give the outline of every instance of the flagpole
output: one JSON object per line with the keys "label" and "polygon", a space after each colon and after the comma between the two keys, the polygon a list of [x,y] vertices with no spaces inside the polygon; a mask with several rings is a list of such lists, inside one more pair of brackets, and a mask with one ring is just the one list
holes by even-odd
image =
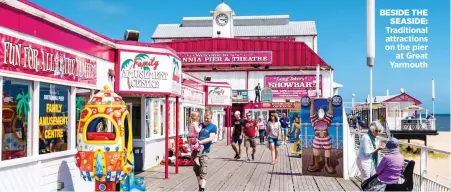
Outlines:
{"label": "flagpole", "polygon": [[435,81],[436,80],[432,79],[432,114],[435,115]]}

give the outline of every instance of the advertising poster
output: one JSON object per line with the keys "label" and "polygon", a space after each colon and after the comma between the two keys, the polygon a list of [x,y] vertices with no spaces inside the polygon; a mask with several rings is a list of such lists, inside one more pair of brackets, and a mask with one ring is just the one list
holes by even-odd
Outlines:
{"label": "advertising poster", "polygon": [[232,102],[248,102],[248,90],[232,90]]}
{"label": "advertising poster", "polygon": [[343,177],[343,128],[342,99],[339,95],[332,98],[321,98],[317,99],[306,97],[301,98],[301,117],[303,133],[302,136],[303,143],[302,152],[302,171],[303,175],[323,176],[332,177]]}
{"label": "advertising poster", "polygon": [[68,113],[68,106],[69,102],[68,100],[69,88],[64,86],[49,84],[42,83],[40,89],[39,117],[39,136],[40,140],[39,147],[39,153],[42,154],[68,150],[67,149]]}

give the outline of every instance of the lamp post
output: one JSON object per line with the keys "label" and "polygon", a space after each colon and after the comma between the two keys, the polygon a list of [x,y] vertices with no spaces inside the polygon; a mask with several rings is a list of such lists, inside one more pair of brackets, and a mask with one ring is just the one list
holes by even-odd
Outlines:
{"label": "lamp post", "polygon": [[370,108],[369,123],[373,122],[372,121],[372,113],[373,108],[372,103],[373,102],[372,95],[372,70],[374,65],[375,55],[375,0],[367,0],[367,64],[370,70],[370,102],[369,100]]}

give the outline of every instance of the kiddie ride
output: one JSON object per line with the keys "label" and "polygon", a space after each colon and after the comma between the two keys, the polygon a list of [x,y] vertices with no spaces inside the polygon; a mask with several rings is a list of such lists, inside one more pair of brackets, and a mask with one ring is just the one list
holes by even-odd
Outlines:
{"label": "kiddie ride", "polygon": [[115,93],[111,91],[105,85],[104,91],[100,91],[90,99],[81,113],[79,124],[77,131],[77,141],[78,153],[75,155],[77,167],[80,169],[81,175],[85,181],[95,181],[95,191],[145,191],[145,187],[143,178],[134,177],[134,160],[132,150],[132,127],[130,115],[122,98]]}

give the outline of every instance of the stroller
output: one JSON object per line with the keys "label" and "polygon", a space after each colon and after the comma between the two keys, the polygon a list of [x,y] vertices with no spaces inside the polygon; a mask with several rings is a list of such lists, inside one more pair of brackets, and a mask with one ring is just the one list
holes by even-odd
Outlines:
{"label": "stroller", "polygon": [[180,166],[193,166],[194,164],[191,157],[191,150],[187,142],[184,142],[182,138],[180,138],[178,139],[179,145],[179,154],[175,154],[178,155],[178,160],[176,163]]}

